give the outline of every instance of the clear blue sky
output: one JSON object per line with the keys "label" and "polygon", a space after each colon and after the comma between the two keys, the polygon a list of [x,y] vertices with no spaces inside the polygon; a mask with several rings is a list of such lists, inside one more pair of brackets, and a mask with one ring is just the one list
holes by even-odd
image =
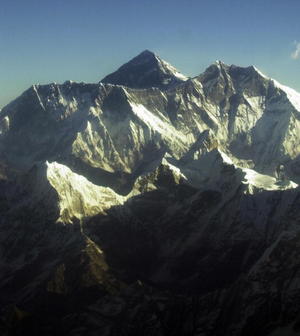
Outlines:
{"label": "clear blue sky", "polygon": [[191,76],[199,74],[209,65],[217,59],[229,64],[246,65],[253,64],[270,76],[287,85],[300,91],[300,43],[296,52],[297,44],[300,40],[300,0],[150,0],[0,0],[0,108],[35,83],[63,82],[68,79],[79,81],[96,82],[145,49],[150,49],[175,66],[185,74]]}

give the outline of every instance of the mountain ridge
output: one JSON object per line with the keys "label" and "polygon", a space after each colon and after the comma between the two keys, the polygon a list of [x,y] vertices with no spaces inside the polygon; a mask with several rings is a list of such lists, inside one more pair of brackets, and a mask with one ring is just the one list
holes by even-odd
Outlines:
{"label": "mountain ridge", "polygon": [[[286,328],[297,328],[298,314],[289,303],[296,307],[300,293],[297,249],[299,236],[300,172],[298,168],[300,153],[300,126],[297,94],[265,76],[254,67],[240,67],[219,62],[212,64],[201,74],[189,79],[179,78],[175,69],[150,51],[146,51],[127,63],[104,82],[90,84],[68,81],[62,84],[34,85],[0,111],[0,242],[0,301],[5,308],[1,314],[0,331],[12,321],[11,330],[25,334],[34,330],[56,333],[87,335],[100,332],[112,336],[120,333],[119,326],[126,335],[138,335],[147,328],[147,335],[167,335],[171,332],[184,335],[225,336],[265,335]],[[157,77],[148,77],[154,67]],[[274,305],[276,311],[262,314]],[[24,319],[19,320],[20,312],[24,312]],[[177,314],[182,311],[185,321]]]}

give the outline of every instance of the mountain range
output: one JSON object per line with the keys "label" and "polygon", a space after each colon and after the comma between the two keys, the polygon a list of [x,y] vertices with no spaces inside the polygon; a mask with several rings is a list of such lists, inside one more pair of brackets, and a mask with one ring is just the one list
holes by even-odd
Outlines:
{"label": "mountain range", "polygon": [[188,78],[151,51],[146,50],[94,85],[69,81],[62,84],[34,85],[0,111],[0,304],[0,330],[3,335],[195,335],[207,336],[300,335],[300,259],[298,251],[300,245],[300,94],[263,74],[253,66],[241,67],[216,61],[198,76]]}

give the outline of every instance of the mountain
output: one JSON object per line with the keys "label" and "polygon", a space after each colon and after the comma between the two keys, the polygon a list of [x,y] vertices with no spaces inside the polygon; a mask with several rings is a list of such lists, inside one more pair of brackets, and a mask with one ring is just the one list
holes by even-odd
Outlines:
{"label": "mountain", "polygon": [[79,83],[68,81],[62,84],[34,85],[0,111],[0,242],[0,300],[2,308],[0,329],[3,335],[76,335],[104,334],[109,335],[275,335],[299,333],[299,263],[298,259],[300,182],[300,94],[267,77],[254,67],[229,66],[217,60],[201,74],[189,79],[150,51],[145,51],[96,84]]}
{"label": "mountain", "polygon": [[102,83],[106,83],[126,86],[132,88],[142,88],[140,89],[155,87],[162,89],[181,83],[188,79],[171,65],[149,50],[146,50],[122,66],[115,72],[107,76],[101,80]]}

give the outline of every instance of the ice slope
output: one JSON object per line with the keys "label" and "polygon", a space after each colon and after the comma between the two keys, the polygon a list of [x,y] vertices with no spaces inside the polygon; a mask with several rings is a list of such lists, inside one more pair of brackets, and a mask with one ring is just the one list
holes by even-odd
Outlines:
{"label": "ice slope", "polygon": [[121,205],[125,202],[126,198],[118,195],[109,188],[94,185],[84,177],[73,172],[68,167],[56,162],[48,163],[46,163],[47,169],[47,177],[51,185],[57,192],[59,199],[60,216],[57,220],[66,223],[71,223],[75,218],[79,220],[101,213],[105,213],[106,210],[114,206]]}

